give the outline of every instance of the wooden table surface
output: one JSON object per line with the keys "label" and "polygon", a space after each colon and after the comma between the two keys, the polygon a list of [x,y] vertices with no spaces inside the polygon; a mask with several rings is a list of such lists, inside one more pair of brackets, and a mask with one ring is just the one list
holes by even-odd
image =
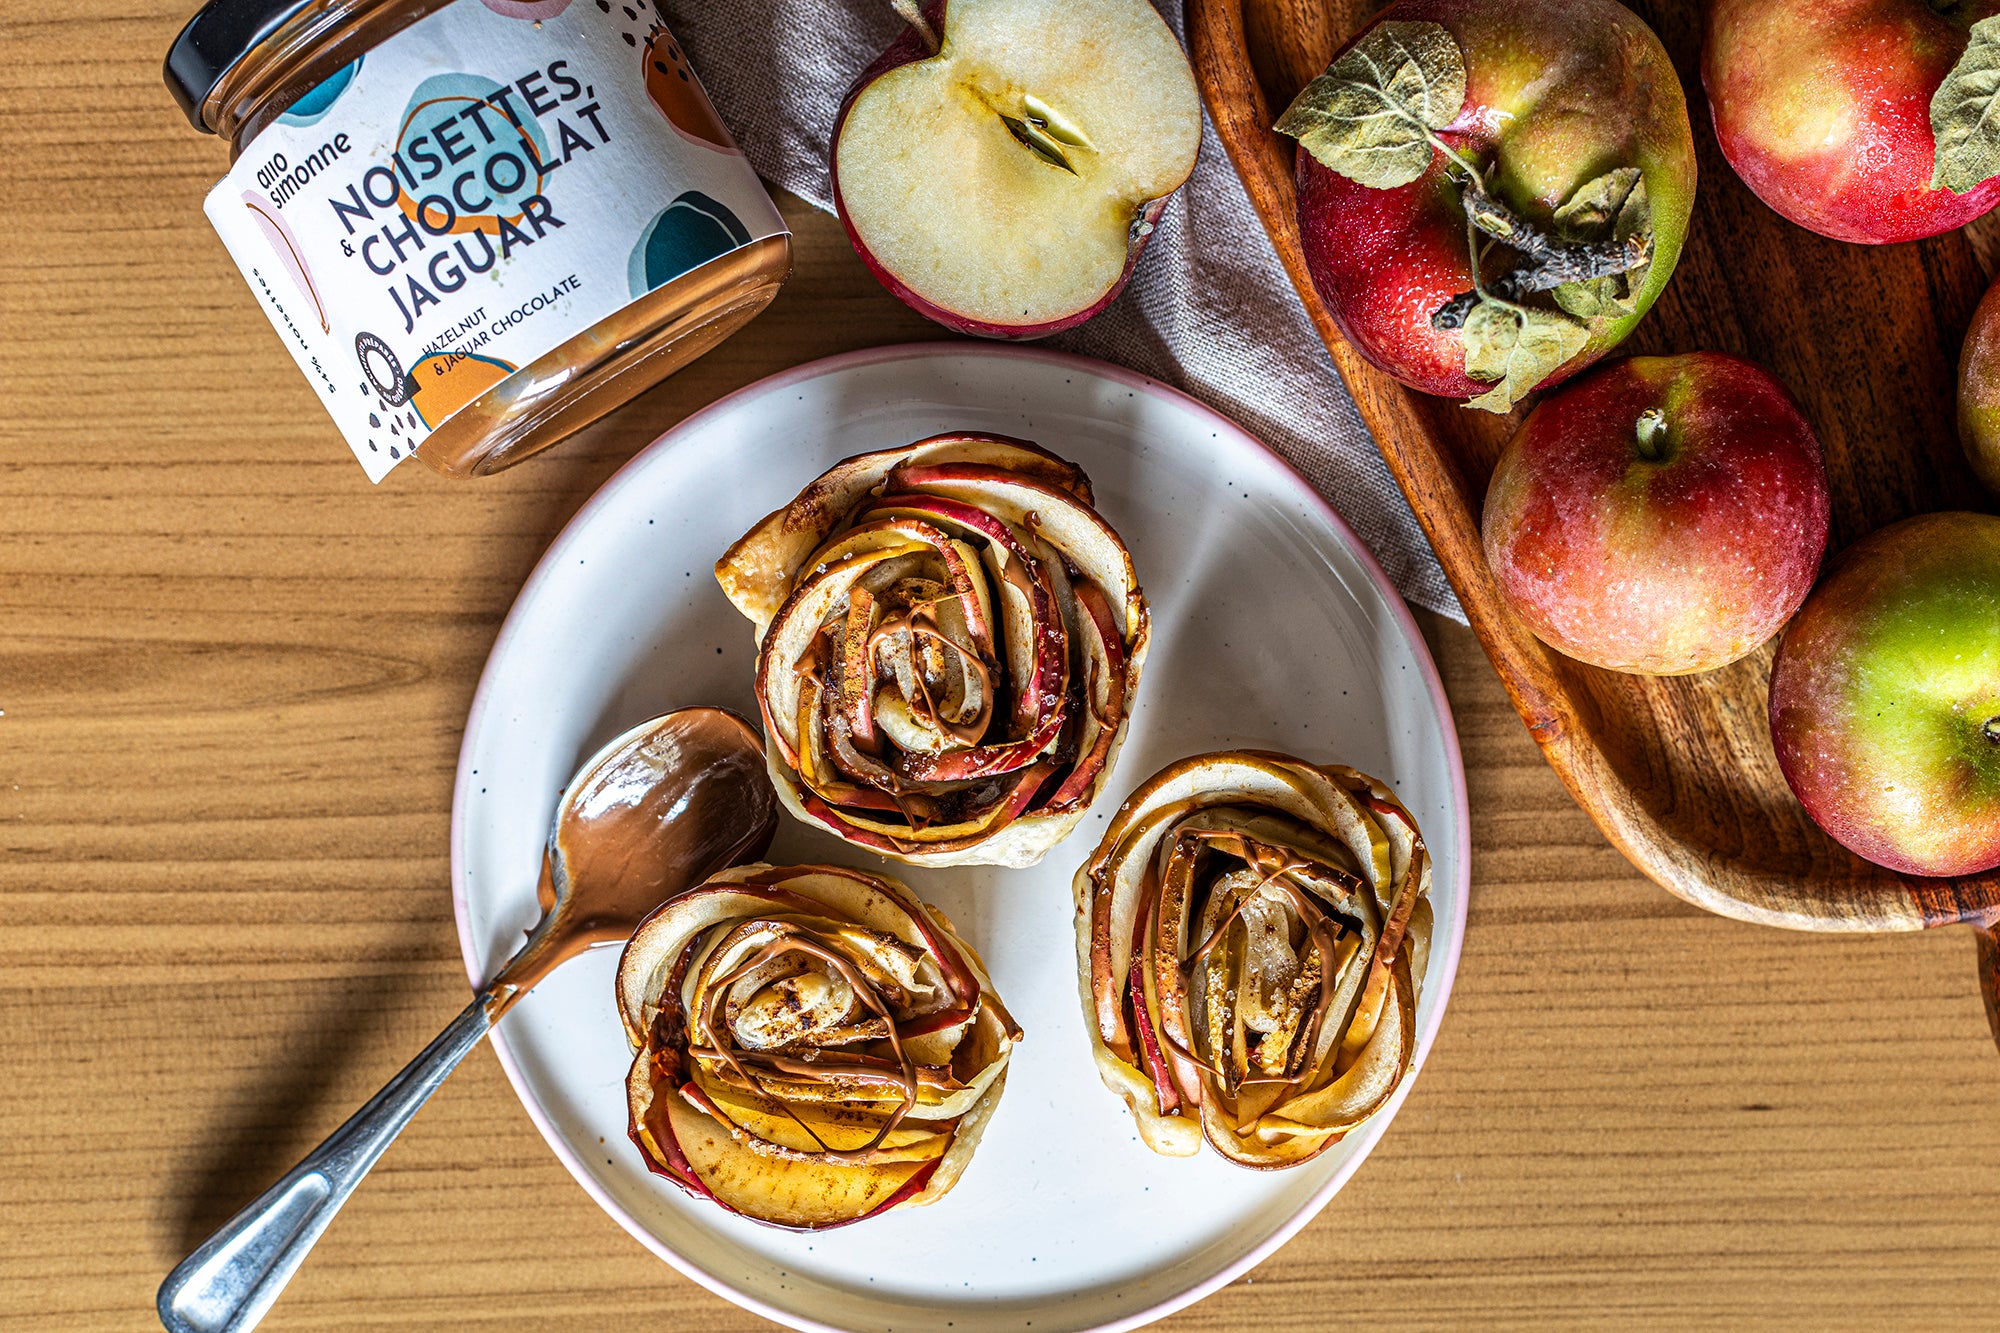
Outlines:
{"label": "wooden table surface", "polygon": [[[370,488],[208,229],[199,202],[225,164],[222,145],[188,131],[159,83],[159,60],[189,0],[15,2],[0,18],[0,632],[0,1328],[147,1329],[155,1285],[177,1259],[340,1121],[462,1006],[468,991],[450,915],[447,838],[453,767],[476,676],[515,590],[562,522],[639,446],[718,395],[814,356],[937,334],[874,284],[831,220],[789,200],[797,274],[768,314],[705,359],[567,445],[500,478],[452,484],[411,466]],[[2000,1327],[2000,1071],[1974,987],[1971,942],[1962,932],[1838,939],[1773,932],[1699,915],[1634,874],[1571,803],[1539,758],[1468,631],[1421,616],[1452,695],[1471,787],[1474,851],[1470,925],[1449,1018],[1397,1124],[1352,1183],[1300,1237],[1249,1277],[1161,1326],[1185,1330],[1723,1325]],[[268,1329],[750,1329],[763,1323],[684,1280],[630,1239],[566,1177],[484,1051],[473,1056],[384,1159],[272,1313]]]}

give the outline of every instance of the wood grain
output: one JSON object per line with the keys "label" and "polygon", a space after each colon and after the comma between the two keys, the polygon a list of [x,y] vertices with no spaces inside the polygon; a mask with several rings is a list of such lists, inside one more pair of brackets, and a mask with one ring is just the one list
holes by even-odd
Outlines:
{"label": "wood grain", "polygon": [[[1964,921],[1983,927],[2000,911],[2000,874],[1945,881],[1900,876],[1850,854],[1814,827],[1785,785],[1770,743],[1765,707],[1772,645],[1723,671],[1663,680],[1598,670],[1551,651],[1503,606],[1486,564],[1478,532],[1481,504],[1495,459],[1525,412],[1502,418],[1412,391],[1364,360],[1345,340],[1311,284],[1296,226],[1292,143],[1270,131],[1274,117],[1378,7],[1360,0],[1189,0],[1190,47],[1209,109],[1294,282],[1398,482],[1409,497],[1484,648],[1553,769],[1614,845],[1659,884],[1702,908],[1748,921],[1813,930],[1909,930]],[[1668,288],[1625,349],[1646,354],[1709,348],[1752,357],[1771,368],[1799,397],[1825,448],[1833,507],[1833,548],[1916,511],[1994,507],[1972,477],[1953,433],[1953,369],[1964,331],[1987,278],[1962,232],[1907,246],[1865,247],[1826,240],[1787,223],[1753,197],[1720,157],[1699,89],[1700,7],[1686,0],[1633,3],[1664,40],[1690,97],[1701,176],[1690,239]],[[2000,987],[1982,952],[1982,986]]]}
{"label": "wood grain", "polygon": [[[58,0],[0,16],[0,587],[0,1329],[144,1330],[155,1285],[180,1255],[341,1120],[465,1002],[446,884],[451,769],[478,670],[519,582],[563,520],[638,446],[721,393],[814,355],[935,334],[868,279],[830,220],[786,203],[800,240],[797,278],[747,332],[578,440],[501,477],[455,485],[409,469],[367,486],[199,216],[223,154],[180,123],[158,82],[158,58],[185,12],[159,0],[113,9]],[[1762,930],[1698,913],[1639,878],[1576,807],[1539,756],[1469,632],[1426,618],[1466,746],[1476,844],[1471,924],[1449,1020],[1394,1131],[1325,1215],[1262,1269],[1163,1327],[1305,1333],[1348,1322],[1395,1329],[1659,1327],[1992,1328],[2000,1293],[1993,1250],[2000,1207],[2000,1080],[1957,934],[1821,937]],[[521,1112],[490,1054],[476,1053],[388,1155],[274,1311],[270,1330],[751,1330],[761,1322],[687,1283],[625,1236],[567,1177]]]}

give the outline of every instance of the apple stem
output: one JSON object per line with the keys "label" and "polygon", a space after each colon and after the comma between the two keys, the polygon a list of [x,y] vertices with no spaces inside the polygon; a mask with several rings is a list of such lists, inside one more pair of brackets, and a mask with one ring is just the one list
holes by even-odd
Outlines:
{"label": "apple stem", "polygon": [[909,26],[915,30],[932,55],[937,55],[941,48],[941,42],[935,30],[923,14],[919,0],[891,0],[891,7]]}
{"label": "apple stem", "polygon": [[[1470,266],[1473,285],[1473,296],[1475,301],[1479,300],[1492,299],[1482,279],[1481,264],[1483,253],[1478,232],[1470,211],[1467,211],[1467,230],[1468,246],[1472,262]],[[1463,324],[1464,315],[1460,314],[1458,323]]]}
{"label": "apple stem", "polygon": [[1642,459],[1650,462],[1659,462],[1664,458],[1666,451],[1666,420],[1663,412],[1657,408],[1648,408],[1640,413],[1634,425],[1638,451]]}
{"label": "apple stem", "polygon": [[1471,180],[1476,183],[1483,193],[1485,186],[1484,175],[1475,164],[1456,151],[1434,131],[1426,129],[1425,136],[1433,147],[1462,169]]}
{"label": "apple stem", "polygon": [[[1462,328],[1474,307],[1485,300],[1521,310],[1519,303],[1535,293],[1632,270],[1649,261],[1651,250],[1650,234],[1629,236],[1625,241],[1573,242],[1559,240],[1510,210],[1486,190],[1482,177],[1455,154],[1451,155],[1469,173],[1461,184],[1460,202],[1466,214],[1473,289],[1456,295],[1432,313],[1432,326],[1442,330]],[[1489,282],[1482,279],[1481,264],[1486,248],[1480,241],[1482,235],[1521,252],[1535,263],[1510,270]]]}

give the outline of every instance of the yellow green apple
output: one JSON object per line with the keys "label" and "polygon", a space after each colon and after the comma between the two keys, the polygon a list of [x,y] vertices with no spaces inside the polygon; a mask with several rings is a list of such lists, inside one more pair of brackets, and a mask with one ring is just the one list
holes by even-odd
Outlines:
{"label": "yellow green apple", "polygon": [[1911,518],[1869,535],[1843,552],[1784,634],[1773,669],[1769,705],[1774,745],[1785,778],[1809,814],[1829,835],[1862,857],[1907,874],[1965,876],[2000,866],[2000,517],[1975,513],[1935,513]]}

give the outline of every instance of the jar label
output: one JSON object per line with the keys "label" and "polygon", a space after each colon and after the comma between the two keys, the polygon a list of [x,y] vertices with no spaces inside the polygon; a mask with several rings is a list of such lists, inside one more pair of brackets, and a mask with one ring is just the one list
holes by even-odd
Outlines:
{"label": "jar label", "polygon": [[652,290],[721,255],[786,229],[771,200],[718,119],[681,49],[644,0],[459,0],[389,38],[300,98],[253,140],[204,203],[208,218],[373,482],[378,481],[449,417],[508,376]]}

